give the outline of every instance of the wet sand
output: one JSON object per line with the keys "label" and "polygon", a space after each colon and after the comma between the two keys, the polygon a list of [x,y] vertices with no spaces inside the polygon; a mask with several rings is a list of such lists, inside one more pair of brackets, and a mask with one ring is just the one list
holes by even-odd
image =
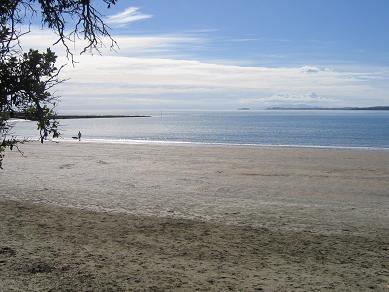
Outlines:
{"label": "wet sand", "polygon": [[89,144],[77,143],[49,143],[42,146],[37,144],[24,145],[25,158],[14,152],[7,154],[0,180],[0,235],[0,286],[5,290],[38,290],[169,291],[315,291],[389,291],[389,151],[377,151],[238,147]]}

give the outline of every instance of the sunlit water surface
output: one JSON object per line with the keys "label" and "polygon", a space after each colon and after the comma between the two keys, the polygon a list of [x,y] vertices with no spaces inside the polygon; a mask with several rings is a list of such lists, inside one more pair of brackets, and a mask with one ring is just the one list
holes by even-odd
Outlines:
{"label": "sunlit water surface", "polygon": [[[299,146],[334,147],[356,147],[389,148],[389,111],[319,111],[315,110],[303,111],[263,111],[190,112],[153,112],[152,117],[138,118],[77,119],[69,120],[60,120],[61,126],[62,139],[69,140],[81,130],[83,141],[128,143],[143,142],[171,143],[180,142],[218,144],[239,144]],[[36,124],[32,122],[20,121],[15,123],[14,132],[19,136],[37,138]]]}

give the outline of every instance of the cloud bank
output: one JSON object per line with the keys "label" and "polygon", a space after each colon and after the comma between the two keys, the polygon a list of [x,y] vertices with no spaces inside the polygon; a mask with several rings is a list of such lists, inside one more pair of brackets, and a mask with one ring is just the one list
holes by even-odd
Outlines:
{"label": "cloud bank", "polygon": [[[108,110],[118,108],[122,111],[143,108],[226,109],[234,109],[244,104],[256,109],[274,105],[287,105],[304,103],[319,106],[364,106],[388,104],[389,80],[389,68],[381,67],[336,67],[329,65],[324,67],[313,64],[289,67],[244,66],[237,64],[232,65],[225,62],[215,62],[195,60],[184,57],[172,56],[195,46],[201,46],[211,40],[191,34],[160,35],[114,35],[121,49],[117,52],[106,51],[107,55],[83,55],[75,57],[78,62],[75,67],[67,66],[63,72],[63,78],[71,78],[66,83],[57,88],[57,93],[63,97],[59,110],[89,109],[94,108]],[[44,49],[57,40],[57,36],[47,31],[35,30],[23,38],[23,46]],[[60,55],[59,62],[67,63],[62,46],[53,48]],[[76,52],[82,46],[82,42],[78,42]]]}
{"label": "cloud bank", "polygon": [[[369,104],[382,103],[386,98],[387,85],[382,84],[373,86],[369,82],[361,81],[361,76],[365,76],[366,72],[359,73],[353,72],[342,72],[331,70],[321,70],[311,74],[307,74],[303,67],[250,67],[209,63],[190,60],[121,57],[115,56],[84,56],[76,68],[67,68],[64,74],[71,79],[60,92],[70,100],[81,99],[86,96],[97,98],[108,106],[112,103],[122,103],[128,106],[132,104],[138,106],[143,102],[148,106],[152,103],[165,105],[169,104],[174,108],[176,104],[187,104],[188,106],[201,103],[212,108],[236,107],[240,104],[250,104],[259,108],[283,102],[294,103],[308,102],[319,105],[339,104],[337,105],[359,104],[363,101]],[[375,72],[375,76],[389,80],[389,72],[384,71],[379,73]]]}

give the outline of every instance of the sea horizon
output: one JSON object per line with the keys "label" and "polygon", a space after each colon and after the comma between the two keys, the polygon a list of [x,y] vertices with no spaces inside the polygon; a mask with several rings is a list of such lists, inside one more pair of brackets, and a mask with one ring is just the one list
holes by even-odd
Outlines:
{"label": "sea horizon", "polygon": [[[147,144],[183,144],[233,146],[282,147],[382,150],[389,150],[389,112],[341,110],[296,110],[257,110],[243,111],[239,110],[221,111],[198,111],[135,111],[130,114],[140,114],[151,115],[151,117],[131,118],[82,119],[60,120],[61,138],[56,140],[68,142],[72,140],[80,130],[82,134],[82,142],[96,143]],[[21,138],[38,139],[34,121],[15,122],[14,134]]]}

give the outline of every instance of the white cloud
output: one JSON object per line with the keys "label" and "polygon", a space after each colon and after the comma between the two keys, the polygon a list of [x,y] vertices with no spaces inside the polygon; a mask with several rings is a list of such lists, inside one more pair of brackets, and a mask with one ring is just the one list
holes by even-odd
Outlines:
{"label": "white cloud", "polygon": [[[219,107],[231,106],[236,108],[239,103],[251,103],[258,107],[285,102],[306,102],[318,104],[346,106],[350,105],[363,106],[389,104],[387,92],[389,92],[389,69],[384,67],[339,67],[327,66],[331,68],[311,65],[288,67],[244,66],[237,64],[229,64],[225,61],[211,62],[202,62],[186,58],[172,59],[169,54],[185,51],[186,46],[192,47],[206,43],[207,39],[197,37],[190,35],[160,35],[114,36],[121,48],[117,53],[103,51],[109,55],[101,56],[92,56],[88,55],[76,56],[76,67],[67,66],[63,72],[63,77],[71,79],[58,88],[58,94],[62,96],[62,107],[77,104],[85,108],[93,105],[97,100],[108,108],[113,105],[146,105],[151,106],[183,104]],[[34,28],[32,33],[23,37],[23,46],[44,49],[58,39],[55,34]],[[68,62],[60,45],[53,49],[60,55],[59,62]],[[77,46],[82,47],[82,42],[78,42]]]}
{"label": "white cloud", "polygon": [[135,7],[128,7],[128,8],[124,10],[124,11],[117,14],[111,15],[106,18],[105,22],[110,25],[125,25],[129,23],[142,20],[151,18],[152,16],[153,15],[144,14],[139,11],[139,8]]}
{"label": "white cloud", "polygon": [[[210,106],[218,105],[222,107],[226,104],[250,103],[258,106],[284,102],[309,102],[326,105],[330,102],[346,105],[354,104],[361,105],[357,97],[363,97],[364,102],[370,104],[382,103],[387,100],[386,93],[387,85],[372,86],[369,82],[361,81],[357,72],[341,72],[330,70],[322,70],[312,74],[306,74],[302,67],[280,67],[276,68],[266,67],[246,67],[234,65],[215,64],[189,60],[160,59],[119,57],[115,56],[83,56],[75,68],[68,67],[63,74],[71,78],[60,92],[64,99],[79,100],[86,96],[98,98],[105,101],[108,107],[110,102],[128,104],[132,102],[139,105],[142,99],[154,100],[156,105],[161,104],[190,103],[197,99]],[[376,74],[389,81],[389,73]]]}
{"label": "white cloud", "polygon": [[304,65],[306,66],[301,67],[301,72],[306,73],[317,73],[323,71],[330,71],[330,69],[326,68],[322,68],[314,66]]}
{"label": "white cloud", "polygon": [[264,96],[255,98],[247,99],[242,99],[239,101],[243,104],[253,105],[258,104],[299,104],[303,103],[308,104],[314,104],[326,102],[335,101],[330,98],[324,98],[318,95],[317,93],[313,92],[303,93],[305,92],[298,92],[290,93],[282,93],[274,94],[270,96]]}
{"label": "white cloud", "polygon": [[[119,49],[115,51],[110,50],[111,41],[107,38],[102,38],[102,45],[99,49],[103,55],[110,55],[133,56],[145,55],[149,53],[157,54],[158,53],[166,55],[177,52],[178,48],[188,46],[192,47],[206,44],[207,39],[188,34],[156,34],[152,35],[137,35],[133,36],[129,35],[114,35],[113,37],[118,45]],[[27,34],[21,39],[21,43],[24,48],[32,48],[40,50],[44,50],[48,47],[52,47],[57,55],[66,55],[65,50],[62,44],[52,45],[58,41],[58,37],[53,31],[45,30],[35,26],[31,26],[31,33]],[[76,40],[76,43],[68,42],[69,47],[75,55],[75,60],[79,59],[79,54],[87,44],[84,40]]]}
{"label": "white cloud", "polygon": [[74,70],[70,69],[69,73],[73,76],[74,82],[84,83],[90,81],[92,75],[95,82],[107,82],[106,75],[108,71],[110,78],[109,83],[141,86],[151,85],[183,87],[232,88],[248,90],[278,91],[296,88],[312,92],[314,88],[324,90],[335,89],[339,90],[343,87],[354,87],[356,91],[363,89],[366,84],[358,82],[357,76],[339,72],[323,71],[313,75],[304,73],[300,67],[295,68],[281,67],[276,68],[268,67],[245,67],[234,65],[215,64],[189,60],[160,59],[152,58],[133,58],[109,56],[83,56],[81,61]]}
{"label": "white cloud", "polygon": [[284,100],[305,101],[310,101],[322,99],[317,93],[313,92],[309,93],[299,94],[287,94],[289,93],[283,94],[276,94],[266,99],[270,100],[275,100],[279,101]]}
{"label": "white cloud", "polygon": [[170,50],[174,50],[178,47],[187,45],[189,46],[200,45],[205,43],[205,39],[200,38],[189,35],[168,35],[160,34],[162,35],[136,36],[115,36],[115,40],[117,41],[119,48],[118,54],[122,56],[125,55],[135,55],[140,53],[144,54],[150,52],[155,52],[162,51],[166,52]]}

